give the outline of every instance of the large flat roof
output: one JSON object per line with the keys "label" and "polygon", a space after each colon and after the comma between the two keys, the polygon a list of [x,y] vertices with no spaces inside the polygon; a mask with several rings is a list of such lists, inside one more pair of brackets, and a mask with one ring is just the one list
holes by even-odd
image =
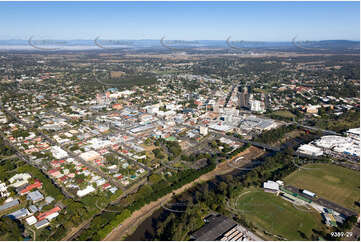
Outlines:
{"label": "large flat roof", "polygon": [[192,234],[193,238],[194,236],[197,241],[213,241],[215,240],[231,229],[237,225],[237,223],[231,219],[225,216],[221,215],[213,215],[207,219],[208,222],[201,228],[197,231]]}

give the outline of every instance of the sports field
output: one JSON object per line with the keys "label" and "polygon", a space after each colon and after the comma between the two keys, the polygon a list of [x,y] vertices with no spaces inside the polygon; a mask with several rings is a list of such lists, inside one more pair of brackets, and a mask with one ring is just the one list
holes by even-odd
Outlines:
{"label": "sports field", "polygon": [[360,193],[360,173],[356,171],[331,164],[309,164],[303,167],[306,168],[317,168],[315,169],[299,169],[288,176],[284,180],[287,185],[291,185],[301,189],[307,189],[317,194],[318,196],[336,203],[346,208],[352,209],[357,212],[360,208],[355,205],[355,201],[359,201]]}
{"label": "sports field", "polygon": [[[263,190],[254,189],[244,193],[237,199],[236,203],[238,211],[245,216],[246,220],[249,221],[256,226],[258,231],[262,232],[266,230],[269,233],[279,236],[288,240],[300,240],[311,239],[312,229],[323,230],[327,229],[322,223],[321,215],[312,209],[308,210],[306,208],[300,207],[296,208],[289,202],[273,194],[264,192]],[[276,237],[270,238],[273,240],[280,240]]]}

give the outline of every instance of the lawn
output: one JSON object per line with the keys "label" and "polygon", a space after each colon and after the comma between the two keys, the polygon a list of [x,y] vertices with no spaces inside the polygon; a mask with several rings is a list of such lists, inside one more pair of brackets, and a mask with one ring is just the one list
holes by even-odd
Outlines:
{"label": "lawn", "polygon": [[[258,190],[254,189],[244,193],[238,199],[236,203],[240,213],[244,215],[247,221],[249,221],[256,226],[258,231],[262,232],[265,230],[269,233],[285,238],[288,240],[311,240],[312,229],[322,230],[326,230],[326,227],[322,223],[321,215],[313,209],[306,211],[306,208],[296,208],[289,202],[273,194],[264,192],[263,190]],[[273,237],[272,240],[278,240],[277,238]]]}
{"label": "lawn", "polygon": [[358,212],[360,208],[355,205],[355,201],[359,201],[360,193],[360,173],[356,171],[331,164],[311,164],[304,166],[307,168],[317,168],[315,169],[299,169],[285,178],[285,183],[302,189],[307,189],[317,194],[318,196],[336,203],[340,205]]}
{"label": "lawn", "polygon": [[297,116],[295,115],[290,112],[286,110],[280,110],[278,111],[272,112],[271,115],[279,116],[279,117],[292,119],[293,118]]}

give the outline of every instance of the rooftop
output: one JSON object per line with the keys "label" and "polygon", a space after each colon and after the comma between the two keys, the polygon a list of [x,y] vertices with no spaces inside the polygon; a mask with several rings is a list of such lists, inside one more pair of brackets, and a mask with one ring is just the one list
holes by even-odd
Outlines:
{"label": "rooftop", "polygon": [[221,215],[212,215],[208,218],[207,219],[207,223],[201,228],[197,231],[192,234],[193,237],[198,241],[210,241],[215,240],[228,231],[237,225],[237,223],[231,219],[225,216]]}

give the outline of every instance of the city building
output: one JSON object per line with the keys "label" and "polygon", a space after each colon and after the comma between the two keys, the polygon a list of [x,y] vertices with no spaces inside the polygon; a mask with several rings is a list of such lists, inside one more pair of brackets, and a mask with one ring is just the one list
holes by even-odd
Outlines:
{"label": "city building", "polygon": [[200,134],[204,136],[206,136],[208,133],[208,127],[200,126]]}
{"label": "city building", "polygon": [[53,155],[55,159],[62,159],[67,157],[68,155],[68,153],[58,146],[52,146],[50,150],[51,150],[52,154]]}

